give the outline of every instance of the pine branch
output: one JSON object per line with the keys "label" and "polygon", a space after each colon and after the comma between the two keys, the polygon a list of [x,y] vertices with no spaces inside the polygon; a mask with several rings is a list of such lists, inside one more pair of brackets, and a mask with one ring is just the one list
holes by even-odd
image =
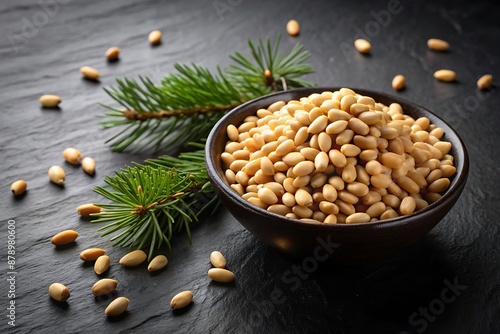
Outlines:
{"label": "pine branch", "polygon": [[[173,234],[185,230],[191,243],[191,238],[189,224],[197,220],[211,208],[217,208],[218,200],[208,179],[203,157],[204,150],[199,150],[194,152],[184,153],[178,157],[162,156],[157,159],[147,160],[145,165],[139,164],[116,172],[114,176],[108,176],[104,180],[108,187],[97,186],[94,191],[112,202],[105,204],[95,204],[103,208],[99,214],[93,214],[98,218],[91,222],[108,224],[98,229],[104,236],[113,234],[111,241],[116,245],[138,249],[149,248],[149,259],[153,256],[155,250],[165,244],[170,248]],[[203,145],[199,144],[195,146],[202,149]]]}
{"label": "pine branch", "polygon": [[261,39],[256,45],[250,40],[248,44],[253,58],[249,59],[237,52],[229,57],[233,62],[227,70],[217,69],[215,74],[197,65],[175,65],[176,72],[164,77],[160,85],[155,85],[150,79],[140,76],[138,80],[126,79],[117,79],[117,87],[104,89],[110,96],[124,108],[122,109],[104,105],[109,111],[104,115],[108,118],[100,124],[105,128],[123,127],[123,130],[110,139],[114,151],[123,151],[136,142],[135,151],[150,149],[158,152],[173,143],[180,144],[190,141],[197,141],[207,136],[210,130],[225,112],[249,100],[268,94],[273,91],[313,85],[313,84],[300,78],[313,72],[312,67],[302,63],[310,57],[310,53],[303,50],[302,44],[297,44],[289,54],[279,53],[280,35],[272,46],[269,38],[265,44]]}

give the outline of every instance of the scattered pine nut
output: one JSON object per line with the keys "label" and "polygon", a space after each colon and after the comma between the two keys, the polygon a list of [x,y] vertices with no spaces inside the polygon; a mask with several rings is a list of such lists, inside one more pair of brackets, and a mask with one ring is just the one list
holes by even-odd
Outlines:
{"label": "scattered pine nut", "polygon": [[80,151],[74,148],[70,147],[68,148],[66,148],[63,152],[63,156],[67,162],[74,165],[78,165],[80,162],[82,158],[82,155]]}
{"label": "scattered pine nut", "polygon": [[404,89],[405,87],[405,77],[402,75],[397,75],[393,78],[392,82],[392,86],[395,90],[399,91]]}
{"label": "scattered pine nut", "polygon": [[58,185],[63,186],[65,181],[65,173],[63,169],[59,166],[55,165],[50,168],[48,172],[49,177],[52,182]]}
{"label": "scattered pine nut", "polygon": [[85,250],[80,253],[80,259],[83,261],[93,261],[97,260],[100,256],[104,255],[106,252],[104,249],[98,248],[90,248]]}
{"label": "scattered pine nut", "polygon": [[51,238],[51,243],[55,245],[56,246],[61,246],[69,244],[73,242],[77,239],[79,233],[73,230],[65,230],[63,231],[58,233]]}
{"label": "scattered pine nut", "polygon": [[17,180],[11,184],[11,192],[12,192],[14,196],[18,196],[22,194],[26,191],[27,187],[27,182],[23,180]]}
{"label": "scattered pine nut", "polygon": [[486,74],[479,78],[477,82],[477,87],[482,90],[487,89],[492,86],[493,82],[493,76],[490,74]]}
{"label": "scattered pine nut", "polygon": [[160,30],[154,30],[149,34],[148,39],[151,45],[155,46],[160,44],[161,43],[162,33]]}
{"label": "scattered pine nut", "polygon": [[70,292],[68,288],[64,285],[61,283],[54,283],[49,286],[49,293],[50,297],[57,301],[62,302],[66,301],[70,296]]}
{"label": "scattered pine nut", "polygon": [[456,76],[457,77],[455,72],[451,70],[443,69],[444,70],[439,70],[434,73],[434,77],[439,80],[445,82],[452,82],[456,80]]}
{"label": "scattered pine nut", "polygon": [[97,275],[101,275],[102,274],[108,270],[110,265],[110,257],[106,255],[102,255],[98,257],[94,265],[94,270]]}
{"label": "scattered pine nut", "polygon": [[193,298],[193,294],[191,291],[187,290],[179,293],[174,296],[171,300],[170,305],[172,309],[179,309],[187,306],[192,302]]}
{"label": "scattered pine nut", "polygon": [[291,36],[296,36],[299,34],[300,30],[300,26],[298,22],[298,21],[291,19],[293,20],[288,21],[287,25],[286,26],[287,33]]}
{"label": "scattered pine nut", "polygon": [[148,266],[148,270],[149,272],[153,272],[159,270],[163,268],[168,264],[168,260],[166,256],[162,255],[157,255],[156,257],[151,260]]}
{"label": "scattered pine nut", "polygon": [[89,175],[93,175],[95,172],[95,167],[96,165],[94,159],[93,159],[89,157],[85,157],[81,162],[82,169]]}
{"label": "scattered pine nut", "polygon": [[136,250],[129,253],[122,257],[119,261],[120,264],[124,266],[135,266],[139,265],[144,262],[147,258],[147,254],[144,251],[140,250]]}
{"label": "scattered pine nut", "polygon": [[93,295],[98,296],[100,296],[108,294],[112,292],[116,289],[118,282],[113,279],[105,278],[98,281],[93,285],[92,290]]}
{"label": "scattered pine nut", "polygon": [[44,107],[47,108],[54,108],[58,106],[61,102],[62,101],[60,97],[56,95],[42,95],[39,99],[40,104]]}
{"label": "scattered pine nut", "polygon": [[83,204],[77,207],[76,210],[79,215],[83,217],[87,217],[91,215],[89,214],[96,213],[100,213],[101,211],[101,207],[95,205],[90,203],[86,204]]}
{"label": "scattered pine nut", "polygon": [[84,66],[80,68],[80,71],[85,79],[89,80],[96,81],[100,78],[100,75],[99,71],[89,66]]}
{"label": "scattered pine nut", "polygon": [[431,50],[443,52],[448,51],[449,47],[449,43],[443,40],[434,38],[432,38],[427,41],[427,45]]}
{"label": "scattered pine nut", "polygon": [[120,50],[118,47],[112,47],[108,49],[105,54],[106,58],[110,61],[115,61],[119,58]]}
{"label": "scattered pine nut", "polygon": [[208,272],[208,276],[213,280],[217,282],[224,283],[228,283],[234,281],[235,277],[234,273],[226,269],[218,268],[210,268]]}
{"label": "scattered pine nut", "polygon": [[357,51],[363,54],[369,54],[371,51],[371,46],[370,42],[364,39],[359,39],[355,40],[354,44]]}
{"label": "scattered pine nut", "polygon": [[210,255],[210,260],[213,266],[217,268],[225,268],[227,262],[225,258],[221,252],[217,251],[213,251]]}
{"label": "scattered pine nut", "polygon": [[118,297],[109,304],[106,308],[104,312],[105,315],[112,317],[121,315],[122,313],[126,311],[129,305],[129,299],[125,297]]}

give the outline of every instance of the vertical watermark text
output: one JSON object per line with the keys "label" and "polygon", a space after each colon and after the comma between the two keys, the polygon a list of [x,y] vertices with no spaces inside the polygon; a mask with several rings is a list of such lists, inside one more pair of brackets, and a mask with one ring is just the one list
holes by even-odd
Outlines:
{"label": "vertical watermark text", "polygon": [[6,274],[7,278],[6,279],[8,287],[7,292],[8,307],[6,308],[7,312],[8,325],[15,327],[16,325],[16,307],[15,303],[16,293],[16,280],[17,276],[16,265],[16,228],[14,220],[9,220],[7,226],[8,231],[7,238],[7,265],[8,271]]}

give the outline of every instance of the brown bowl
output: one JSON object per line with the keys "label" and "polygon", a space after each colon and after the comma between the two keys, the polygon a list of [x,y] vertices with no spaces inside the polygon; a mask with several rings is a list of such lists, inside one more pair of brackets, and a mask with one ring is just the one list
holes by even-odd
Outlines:
{"label": "brown bowl", "polygon": [[378,102],[388,105],[394,102],[401,104],[405,113],[415,118],[426,116],[433,123],[444,130],[443,140],[453,143],[450,153],[454,158],[454,164],[457,170],[446,193],[438,200],[427,207],[410,215],[374,222],[355,224],[328,224],[296,220],[269,212],[246,201],[227,185],[222,167],[221,156],[227,140],[226,129],[229,124],[239,125],[248,115],[254,115],[259,108],[266,108],[271,104],[279,100],[288,101],[324,91],[336,91],[341,87],[326,87],[324,88],[306,88],[276,93],[256,99],[235,108],[223,117],[213,128],[207,140],[205,158],[209,177],[219,197],[230,212],[245,228],[264,242],[285,253],[300,257],[311,256],[318,262],[329,260],[343,264],[357,264],[366,263],[391,254],[416,242],[437,224],[451,209],[459,197],[466,183],[469,165],[467,151],[460,137],[448,124],[425,108],[395,96],[362,89],[353,89],[359,94],[372,97]]}

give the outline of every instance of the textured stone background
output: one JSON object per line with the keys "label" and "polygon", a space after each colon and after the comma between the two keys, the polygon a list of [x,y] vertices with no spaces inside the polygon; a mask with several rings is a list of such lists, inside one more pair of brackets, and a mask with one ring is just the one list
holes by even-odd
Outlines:
{"label": "textured stone background", "polygon": [[[387,10],[389,1],[252,1],[248,0],[168,1],[97,1],[55,0],[9,0],[0,2],[0,214],[1,332],[15,333],[245,333],[498,333],[499,303],[499,150],[500,98],[496,87],[485,93],[476,91],[475,82],[485,72],[500,78],[499,22],[500,3],[491,1],[420,1],[400,0],[400,11],[380,26],[371,13]],[[101,201],[91,189],[102,183],[102,178],[132,161],[139,162],[153,154],[112,153],[104,142],[114,131],[100,131],[97,117],[106,111],[96,103],[113,103],[101,88],[113,85],[116,77],[146,75],[157,81],[172,69],[174,62],[194,62],[211,68],[228,63],[226,55],[236,50],[247,52],[246,39],[272,36],[283,32],[282,47],[288,51],[297,40],[313,53],[310,62],[318,72],[309,78],[320,85],[343,85],[393,93],[390,83],[394,74],[405,73],[408,89],[398,94],[434,111],[458,130],[467,146],[471,161],[469,180],[462,197],[447,217],[415,246],[379,263],[359,268],[324,268],[300,277],[290,272],[301,264],[264,245],[240,226],[223,208],[193,229],[193,247],[181,236],[176,239],[166,270],[151,276],[144,267],[126,270],[116,263],[127,250],[114,247],[96,232],[97,226],[79,218],[74,209],[81,203]],[[109,321],[102,313],[109,300],[94,299],[89,290],[97,278],[91,267],[78,260],[79,251],[89,247],[104,247],[114,261],[108,275],[119,280],[118,293],[132,300],[127,315],[118,321]],[[7,326],[7,220],[16,220],[16,327]],[[205,273],[209,267],[208,254],[218,248],[228,258],[228,267],[238,275],[235,285],[227,287],[211,283]],[[63,162],[61,151],[71,145],[97,160],[97,173],[94,178]],[[373,55],[364,57],[340,46],[351,45],[357,29],[372,34]],[[194,304],[185,312],[176,315],[168,308],[171,296],[183,289],[191,289],[195,295]],[[49,242],[51,236],[62,229],[76,229],[81,233],[75,246],[57,251]],[[66,308],[51,302],[46,290],[54,280],[65,283],[73,293]],[[61,164],[68,174],[65,189],[49,183],[47,169],[54,164]],[[37,100],[41,94],[58,94],[64,99],[59,111],[41,109]],[[425,47],[429,37],[442,37],[452,44],[449,54],[434,53]],[[450,282],[463,286],[455,300],[439,310],[440,295]],[[438,83],[431,74],[442,67],[457,70],[459,80],[453,84]],[[19,178],[27,179],[29,190],[23,198],[15,200],[9,192],[10,183]],[[81,79],[78,69],[84,65],[94,66],[103,76],[98,85]],[[303,29],[297,38],[288,37],[283,29],[290,18],[298,19]],[[121,61],[108,65],[103,53],[114,44],[122,49]],[[146,35],[155,28],[164,31],[163,45],[150,48]],[[419,308],[432,306],[438,315],[419,316]]]}

